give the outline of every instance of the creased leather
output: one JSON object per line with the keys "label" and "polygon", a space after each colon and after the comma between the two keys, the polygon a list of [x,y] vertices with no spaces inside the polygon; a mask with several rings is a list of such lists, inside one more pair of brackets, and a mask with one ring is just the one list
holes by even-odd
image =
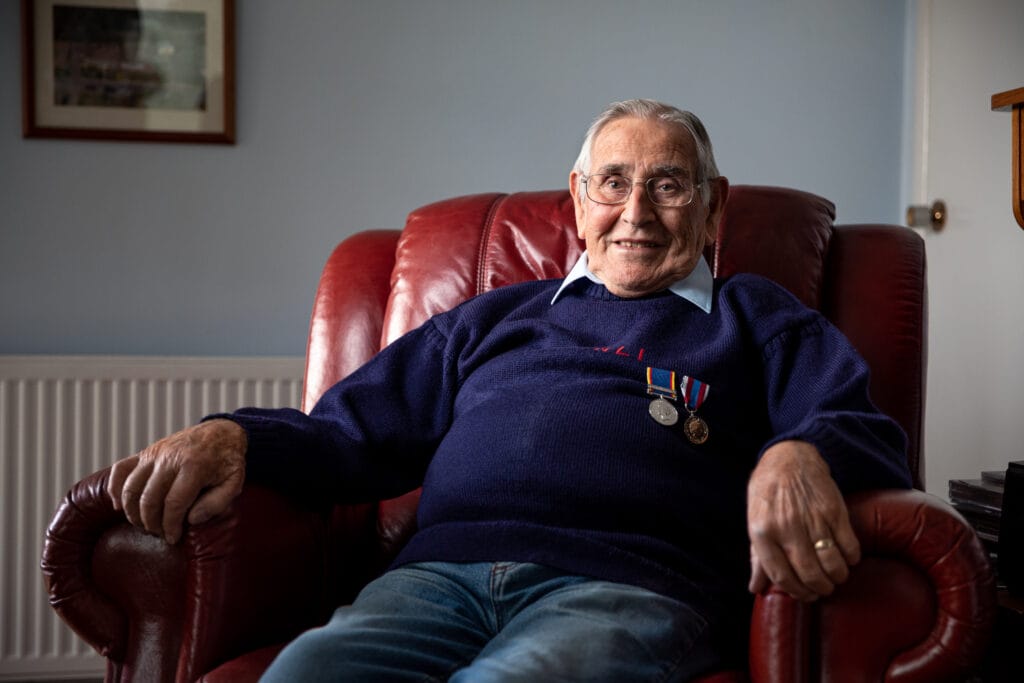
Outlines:
{"label": "creased leather", "polygon": [[[47,534],[42,565],[54,609],[90,643],[109,657],[108,680],[256,680],[280,643],[323,619],[391,558],[414,528],[418,492],[372,506],[344,506],[317,512],[260,487],[249,486],[225,518],[191,530],[174,549],[128,526],[105,497],[105,470],[76,484],[58,510]],[[941,680],[961,675],[982,656],[994,614],[992,570],[975,534],[949,506],[921,492],[882,491],[850,497],[851,516],[866,557],[846,584],[828,599],[806,606],[774,591],[757,598],[751,624],[750,681],[876,680],[879,675],[898,682]],[[310,324],[304,404],[307,410],[325,389],[371,357],[380,347],[432,315],[489,289],[525,279],[562,277],[582,250],[567,190],[510,194],[492,193],[444,200],[411,212],[404,231],[383,230],[357,234],[337,247],[325,265]],[[732,188],[717,242],[708,253],[718,276],[753,271],[772,278],[821,311],[849,336],[873,369],[871,396],[904,427],[910,438],[910,467],[917,483],[922,482],[920,450],[926,346],[926,297],[923,241],[912,231],[894,226],[832,226],[836,210],[826,199],[794,190],[739,185]],[[728,671],[705,677],[704,683],[749,680],[747,671]]]}
{"label": "creased leather", "polygon": [[[832,683],[856,683],[882,680],[893,683],[924,683],[963,680],[981,660],[990,637],[995,611],[995,577],[981,542],[958,513],[942,501],[920,491],[867,491],[847,498],[851,522],[861,544],[863,559],[828,599],[809,604],[801,603],[774,589],[757,599],[752,623],[751,670],[753,682],[828,681]],[[807,635],[791,643],[795,633]]]}

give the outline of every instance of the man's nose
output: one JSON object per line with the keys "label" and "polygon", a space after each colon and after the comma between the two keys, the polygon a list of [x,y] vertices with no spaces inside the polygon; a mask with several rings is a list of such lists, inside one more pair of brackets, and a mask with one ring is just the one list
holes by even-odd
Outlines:
{"label": "man's nose", "polygon": [[622,216],[623,220],[632,225],[642,225],[652,220],[655,216],[655,210],[653,202],[651,201],[647,191],[646,183],[640,182],[635,182],[624,206]]}

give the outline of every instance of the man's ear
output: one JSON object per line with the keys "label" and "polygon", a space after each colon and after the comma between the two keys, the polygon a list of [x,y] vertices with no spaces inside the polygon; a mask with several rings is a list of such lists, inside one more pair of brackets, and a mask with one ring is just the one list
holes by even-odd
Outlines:
{"label": "man's ear", "polygon": [[722,175],[716,178],[707,180],[710,186],[710,198],[705,226],[705,230],[708,244],[713,243],[716,239],[719,226],[722,217],[729,192],[729,183],[727,178]]}
{"label": "man's ear", "polygon": [[569,189],[573,200],[574,206],[578,238],[585,239],[585,196],[581,194],[580,179],[581,175],[578,171],[574,170],[570,172],[569,183]]}

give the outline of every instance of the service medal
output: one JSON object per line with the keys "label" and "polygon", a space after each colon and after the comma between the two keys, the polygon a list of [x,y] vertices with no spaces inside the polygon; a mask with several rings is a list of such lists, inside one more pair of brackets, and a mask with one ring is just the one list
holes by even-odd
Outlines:
{"label": "service medal", "polygon": [[684,376],[680,384],[680,388],[683,395],[684,406],[689,415],[684,422],[683,429],[690,442],[696,445],[704,444],[708,439],[710,431],[706,422],[695,414],[709,395],[710,387],[706,383],[688,376]]}
{"label": "service medal", "polygon": [[649,408],[649,414],[659,423],[665,426],[671,426],[677,423],[679,417],[677,409],[668,401],[660,397],[650,403]]}
{"label": "service medal", "polygon": [[693,444],[698,445],[702,444],[707,441],[709,434],[709,428],[703,419],[691,413],[684,422],[683,428],[687,437]]}
{"label": "service medal", "polygon": [[676,379],[675,371],[646,367],[647,394],[658,396],[649,405],[648,412],[655,421],[665,426],[671,426],[677,423],[679,416],[677,409],[669,401],[675,401],[678,396],[675,389]]}

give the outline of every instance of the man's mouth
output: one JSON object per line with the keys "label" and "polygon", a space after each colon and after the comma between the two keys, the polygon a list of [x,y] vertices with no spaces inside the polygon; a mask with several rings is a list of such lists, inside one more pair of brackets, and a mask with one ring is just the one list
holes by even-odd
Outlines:
{"label": "man's mouth", "polygon": [[656,248],[660,246],[658,243],[649,241],[620,240],[613,242],[618,246],[629,249],[643,249]]}

